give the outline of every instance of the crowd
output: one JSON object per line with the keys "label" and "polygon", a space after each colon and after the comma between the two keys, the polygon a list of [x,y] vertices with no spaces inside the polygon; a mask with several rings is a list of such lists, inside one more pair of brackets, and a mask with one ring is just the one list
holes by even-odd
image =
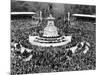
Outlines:
{"label": "crowd", "polygon": [[[78,35],[80,31],[79,32],[76,28],[74,31],[74,28],[72,33],[76,36],[80,38],[73,37],[71,43],[63,47],[59,47],[53,48],[54,47],[48,48],[45,47],[45,48],[34,46],[32,46],[28,41],[28,37],[26,36],[35,31],[35,29],[39,29],[37,28],[33,28],[27,29],[27,26],[26,29],[18,29],[21,28],[20,25],[24,25],[23,22],[19,22],[15,23],[16,22],[12,23],[12,27],[14,24],[15,26],[16,27],[12,28],[11,32],[14,31],[14,34],[10,34],[13,35],[11,41],[11,71],[12,75],[17,74],[34,73],[44,72],[63,71],[72,71],[81,70],[94,69],[95,67],[95,53],[93,48],[91,48],[91,44],[90,40],[89,42],[82,40],[81,40],[80,36],[77,36]],[[16,25],[17,23],[19,26],[19,27]],[[73,33],[77,32],[77,34],[75,34]],[[41,28],[38,30],[37,31],[41,30]],[[83,64],[84,62],[84,66]]]}
{"label": "crowd", "polygon": [[[51,69],[51,71],[59,71],[59,68],[62,68],[62,71],[69,68],[68,66],[72,66],[67,62],[69,62],[75,59],[71,59],[76,56],[74,55],[78,55],[76,54],[79,53],[83,52],[83,54],[85,54],[89,51],[90,45],[89,43],[85,41],[77,43],[75,46],[70,46],[69,49],[66,45],[66,47],[63,48],[65,49],[59,48],[58,49],[54,48],[56,49],[52,48],[47,49],[49,48],[43,48],[39,47],[41,48],[37,48],[35,49],[40,49],[38,50],[33,50],[36,48],[33,49],[25,48],[26,47],[19,42],[14,42],[12,39],[11,46],[11,50],[13,54],[14,52],[15,56],[16,57],[20,60],[20,61],[16,63],[13,63],[16,65],[14,65],[15,67],[19,62],[23,62],[26,63],[25,65],[21,64],[20,63],[19,69],[22,69],[27,63],[33,63],[35,64],[31,64],[34,66],[27,67],[27,71],[24,67],[24,71],[26,71],[25,73],[27,73],[27,72],[29,68],[29,70],[32,70],[29,72],[28,73],[33,73],[37,71],[33,71],[37,68],[40,69],[38,68],[45,67],[43,68],[47,67]],[[16,67],[12,69],[15,69],[16,71],[16,68]],[[38,72],[41,72],[41,70],[39,71],[38,69]],[[23,65],[23,67],[20,67],[21,66]],[[16,73],[19,71],[14,72]],[[14,59],[14,58],[15,57],[11,58]],[[16,59],[14,60],[17,61]],[[33,68],[35,69],[32,69]]]}

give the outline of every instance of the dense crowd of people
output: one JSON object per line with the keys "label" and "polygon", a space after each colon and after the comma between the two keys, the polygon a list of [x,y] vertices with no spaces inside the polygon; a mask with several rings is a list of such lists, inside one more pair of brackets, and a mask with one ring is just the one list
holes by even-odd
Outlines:
{"label": "dense crowd of people", "polygon": [[[73,33],[75,35],[72,38],[72,42],[66,45],[67,46],[57,47],[49,47],[51,48],[45,47],[39,47],[31,45],[28,40],[28,35],[34,32],[41,30],[41,29],[42,28],[38,29],[40,27],[36,27],[30,28],[28,30],[28,23],[24,23],[23,21],[16,21],[12,23],[11,24],[11,73],[12,75],[17,74],[37,73],[44,72],[67,71],[85,70],[91,69],[95,69],[95,49],[92,42],[89,41],[90,38],[87,40],[86,41],[82,40],[82,38],[80,34],[81,30],[81,28],[79,32],[77,29],[73,28],[73,30],[69,30],[69,31],[66,29],[69,33]],[[88,36],[90,35],[90,37],[95,36],[90,33]],[[92,40],[94,39],[92,38],[91,38]],[[90,42],[87,42],[88,41]]]}

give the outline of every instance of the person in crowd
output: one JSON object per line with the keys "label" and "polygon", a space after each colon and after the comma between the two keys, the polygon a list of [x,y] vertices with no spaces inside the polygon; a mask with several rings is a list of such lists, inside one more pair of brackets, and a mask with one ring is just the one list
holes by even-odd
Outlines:
{"label": "person in crowd", "polygon": [[12,43],[11,41],[11,47],[12,45],[11,50],[13,50],[14,53],[19,57],[21,57],[19,58],[24,60],[22,61],[29,61],[32,57],[32,50],[24,47],[19,43],[16,42],[15,44],[14,40]]}
{"label": "person in crowd", "polygon": [[76,44],[76,45],[66,49],[67,51],[68,49],[68,56],[70,56],[75,53],[75,52],[80,51],[82,50],[84,54],[88,53],[86,52],[89,51],[90,45],[90,43],[86,41],[83,41]]}

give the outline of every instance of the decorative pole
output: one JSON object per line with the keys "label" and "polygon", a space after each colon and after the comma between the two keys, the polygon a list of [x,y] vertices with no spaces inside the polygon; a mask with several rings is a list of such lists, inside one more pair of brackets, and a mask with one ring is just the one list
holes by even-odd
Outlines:
{"label": "decorative pole", "polygon": [[70,23],[70,12],[68,12],[68,26]]}
{"label": "decorative pole", "polygon": [[42,23],[42,11],[40,11],[40,20]]}

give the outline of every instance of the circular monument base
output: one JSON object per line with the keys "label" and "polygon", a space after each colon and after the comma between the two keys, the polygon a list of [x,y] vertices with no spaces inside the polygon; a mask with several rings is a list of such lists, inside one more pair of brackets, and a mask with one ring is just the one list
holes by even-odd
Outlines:
{"label": "circular monument base", "polygon": [[29,42],[33,45],[45,47],[49,47],[53,46],[51,47],[61,46],[66,44],[70,42],[71,42],[71,37],[73,36],[64,36],[56,38],[50,38],[52,37],[48,38],[45,38],[37,36],[29,36]]}

